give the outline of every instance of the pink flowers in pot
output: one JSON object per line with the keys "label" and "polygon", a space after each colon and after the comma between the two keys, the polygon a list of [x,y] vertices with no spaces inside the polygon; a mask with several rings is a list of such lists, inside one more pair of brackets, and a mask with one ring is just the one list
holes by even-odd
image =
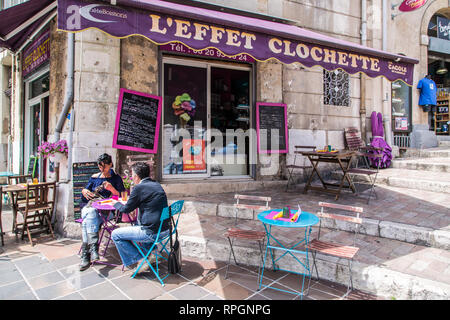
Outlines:
{"label": "pink flowers in pot", "polygon": [[48,142],[43,142],[42,145],[38,146],[38,152],[44,159],[55,156],[55,153],[60,153],[66,155],[68,152],[67,140],[60,140],[54,143]]}

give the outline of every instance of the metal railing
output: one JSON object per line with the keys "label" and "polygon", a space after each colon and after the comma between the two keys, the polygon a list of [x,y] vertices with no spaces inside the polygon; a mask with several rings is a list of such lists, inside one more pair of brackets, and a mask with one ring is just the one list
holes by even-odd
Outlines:
{"label": "metal railing", "polygon": [[394,145],[399,147],[402,148],[409,148],[410,146],[410,136],[408,135],[395,135],[394,133]]}

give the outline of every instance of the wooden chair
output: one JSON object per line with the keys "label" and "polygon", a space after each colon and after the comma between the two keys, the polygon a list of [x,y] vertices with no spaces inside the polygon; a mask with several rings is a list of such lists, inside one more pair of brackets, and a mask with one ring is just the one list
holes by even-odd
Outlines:
{"label": "wooden chair", "polygon": [[[234,221],[235,227],[229,228],[225,234],[229,242],[230,246],[230,250],[228,262],[225,275],[225,280],[227,277],[230,263],[232,254],[236,265],[238,265],[234,251],[233,246],[235,240],[250,241],[257,242],[259,246],[261,263],[263,263],[263,245],[265,237],[265,231],[247,230],[238,228],[237,218],[238,210],[241,209],[251,209],[264,211],[265,210],[270,210],[269,203],[272,199],[269,197],[263,197],[239,194],[235,194],[236,203],[234,205],[235,223]],[[265,202],[265,205],[245,204],[240,203],[240,200],[249,200],[254,201]],[[258,280],[260,275],[261,264],[259,264],[258,271]]]}
{"label": "wooden chair", "polygon": [[56,191],[56,182],[50,182],[46,183],[40,183],[35,185],[31,184],[27,184],[26,191],[26,199],[24,207],[19,206],[19,212],[22,214],[23,218],[21,237],[23,240],[26,232],[31,245],[33,246],[32,233],[45,231],[50,232],[53,239],[55,239],[51,222],[55,199]]}
{"label": "wooden chair", "polygon": [[[355,167],[348,170],[348,175],[354,186],[355,186],[356,194],[359,195],[365,190],[370,189],[369,194],[367,200],[367,204],[369,204],[372,193],[374,194],[376,199],[378,199],[375,189],[375,185],[377,176],[379,172],[379,168],[381,163],[383,148],[378,148],[369,146],[362,150],[358,152],[359,157],[363,157],[368,167],[364,168]],[[368,183],[355,183],[354,178],[359,175],[363,175],[367,176]],[[372,169],[368,166],[369,158],[378,158],[378,161],[375,161],[376,167]]]}
{"label": "wooden chair", "polygon": [[294,159],[294,163],[291,165],[286,165],[286,167],[288,174],[288,180],[285,191],[287,191],[289,187],[290,182],[295,180],[294,179],[294,171],[302,168],[303,172],[307,169],[312,169],[312,165],[308,165],[306,164],[307,158],[303,156],[303,164],[299,165],[298,163],[297,165],[297,157],[300,156],[300,152],[305,149],[309,151],[313,151],[317,148],[314,146],[308,146],[297,145],[295,148],[294,155],[295,153]]}
{"label": "wooden chair", "polygon": [[[349,280],[346,293],[342,298],[346,297],[353,289],[352,272],[352,265],[353,259],[359,250],[356,246],[356,239],[359,232],[359,228],[362,223],[362,218],[358,215],[363,212],[363,208],[345,205],[335,204],[323,202],[318,202],[321,209],[321,211],[317,213],[320,219],[319,228],[317,239],[312,240],[307,247],[311,251],[313,259],[313,270],[315,267],[317,279],[319,279],[318,269],[316,263],[316,254],[319,253],[336,257],[342,259],[347,260],[347,264],[349,269]],[[344,221],[355,224],[353,243],[353,245],[345,245],[333,242],[329,242],[320,240],[320,235],[322,224],[322,218],[334,220]],[[341,215],[333,213],[325,213],[323,208],[329,208],[347,211],[347,213],[351,213],[351,215]]]}
{"label": "wooden chair", "polygon": [[[345,138],[348,150],[356,151],[356,165],[347,172],[355,187],[358,196],[361,192],[370,188],[370,190],[367,202],[369,204],[372,193],[378,198],[376,193],[374,187],[378,173],[383,151],[383,148],[378,148],[368,145],[366,146],[362,140],[359,128],[354,127],[345,128]],[[354,182],[354,177],[357,175],[366,175],[369,181],[369,184],[359,183],[357,187]],[[369,158],[378,158],[376,169],[371,169],[369,162]],[[365,168],[358,167],[360,162],[363,162]]]}

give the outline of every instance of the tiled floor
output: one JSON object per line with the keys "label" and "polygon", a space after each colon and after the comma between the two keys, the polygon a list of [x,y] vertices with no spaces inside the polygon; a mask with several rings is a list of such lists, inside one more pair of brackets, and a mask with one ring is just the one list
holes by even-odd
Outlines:
{"label": "tiled floor", "polygon": [[[117,300],[232,300],[286,300],[301,299],[298,295],[289,294],[263,287],[259,292],[257,288],[257,268],[231,266],[226,280],[225,277],[225,264],[221,262],[199,260],[183,258],[183,269],[180,274],[170,275],[165,281],[165,287],[161,286],[158,280],[150,273],[142,273],[132,280],[130,271],[122,271],[120,267],[97,264],[82,273],[78,269],[79,259],[78,254],[79,242],[65,239],[41,243],[33,247],[26,243],[9,239],[17,244],[13,251],[9,249],[0,256],[0,300]],[[339,300],[347,289],[342,286],[323,281],[312,281],[310,292],[304,299]],[[299,290],[300,277],[280,271],[274,272],[269,270],[264,273],[263,284],[270,285],[286,290]],[[346,298],[349,299],[373,300],[379,298],[356,291]],[[109,263],[118,263],[116,250],[113,246],[107,259]],[[57,257],[51,248],[59,248]],[[166,271],[162,264],[162,273]]]}

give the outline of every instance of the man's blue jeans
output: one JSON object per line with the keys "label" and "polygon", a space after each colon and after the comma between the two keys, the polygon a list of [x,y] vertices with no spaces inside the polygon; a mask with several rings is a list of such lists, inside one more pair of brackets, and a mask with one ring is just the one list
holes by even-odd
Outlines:
{"label": "man's blue jeans", "polygon": [[[84,207],[81,212],[81,216],[83,220],[82,223],[82,241],[85,243],[89,242],[88,241],[88,233],[95,233],[99,231],[100,225],[101,225],[103,221],[101,217],[99,212],[94,208],[90,207],[88,208]],[[108,220],[113,219],[114,215],[113,211],[111,211],[108,216]]]}
{"label": "man's blue jeans", "polygon": [[[141,242],[141,247],[144,246],[143,253],[146,254],[152,245],[156,238],[157,233],[147,234],[147,232],[140,227],[142,226],[130,226],[128,227],[122,227],[115,229],[112,233],[112,238],[118,251],[124,265],[127,266],[131,265],[139,261],[143,258],[142,256],[132,241]],[[170,232],[169,230],[165,230],[160,233],[159,241],[160,240],[168,236]]]}

